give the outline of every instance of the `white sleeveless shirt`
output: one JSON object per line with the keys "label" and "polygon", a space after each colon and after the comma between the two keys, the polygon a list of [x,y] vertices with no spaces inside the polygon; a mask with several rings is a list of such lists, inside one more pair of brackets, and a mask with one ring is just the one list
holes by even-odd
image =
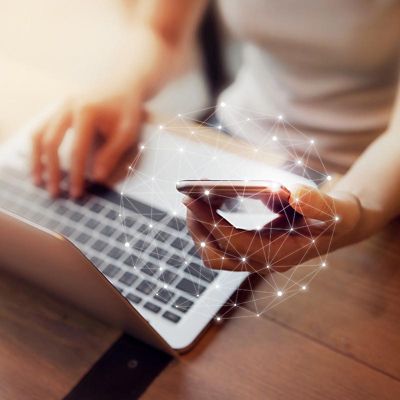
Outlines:
{"label": "white sleeveless shirt", "polygon": [[[389,121],[396,92],[399,71],[400,25],[400,0],[219,0],[219,6],[223,19],[230,30],[244,43],[243,62],[234,82],[220,95],[220,100],[265,114],[274,115],[282,114],[286,120],[305,133],[317,138],[319,151],[326,157],[340,164],[349,166],[368,144],[384,131]],[[255,137],[246,137],[252,141],[257,141]]]}

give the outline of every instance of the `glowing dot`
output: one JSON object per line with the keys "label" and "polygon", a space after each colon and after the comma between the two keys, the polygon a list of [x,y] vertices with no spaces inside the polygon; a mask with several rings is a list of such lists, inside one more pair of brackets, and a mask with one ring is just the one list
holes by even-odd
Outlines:
{"label": "glowing dot", "polygon": [[220,287],[219,284],[216,284],[215,287],[217,289]]}
{"label": "glowing dot", "polygon": [[226,258],[223,256],[220,258],[223,260]]}
{"label": "glowing dot", "polygon": [[325,178],[329,181],[333,180],[331,179],[333,178],[329,175]]}
{"label": "glowing dot", "polygon": [[221,317],[218,316],[217,318],[216,316],[216,320],[219,321],[221,320]]}
{"label": "glowing dot", "polygon": [[295,202],[298,203],[299,202],[299,198],[295,198]]}
{"label": "glowing dot", "polygon": [[159,270],[162,271],[162,267],[159,267]]}
{"label": "glowing dot", "polygon": [[159,125],[159,129],[162,130],[164,128],[163,125]]}
{"label": "glowing dot", "polygon": [[215,229],[217,226],[216,222],[214,225]]}
{"label": "glowing dot", "polygon": [[120,193],[122,197],[124,194],[123,192]]}
{"label": "glowing dot", "polygon": [[221,107],[225,107],[226,105],[226,103],[222,101],[220,104]]}
{"label": "glowing dot", "polygon": [[221,130],[223,128],[221,127],[223,126],[219,125],[217,126],[218,130]]}
{"label": "glowing dot", "polygon": [[238,305],[235,303],[234,306],[235,307]]}
{"label": "glowing dot", "polygon": [[178,116],[179,117],[183,116],[179,113]]}
{"label": "glowing dot", "polygon": [[250,118],[248,117],[247,116],[246,121],[250,121]]}
{"label": "glowing dot", "polygon": [[151,177],[151,181],[154,181],[155,179],[155,177]]}
{"label": "glowing dot", "polygon": [[278,192],[280,189],[280,185],[277,183],[273,183],[271,186],[271,191],[274,192]]}
{"label": "glowing dot", "polygon": [[270,269],[270,265],[268,263],[266,266],[267,269]]}
{"label": "glowing dot", "polygon": [[277,141],[277,136],[274,135],[272,138],[273,141]]}
{"label": "glowing dot", "polygon": [[173,215],[176,216],[177,214],[177,212],[175,211],[173,211]]}
{"label": "glowing dot", "polygon": [[142,144],[140,147],[141,150],[144,150],[145,148],[144,144],[143,146]]}
{"label": "glowing dot", "polygon": [[209,190],[205,190],[204,194],[207,196],[211,193],[210,192]]}
{"label": "glowing dot", "polygon": [[279,115],[278,118],[280,120],[284,119],[283,118],[283,115]]}
{"label": "glowing dot", "polygon": [[255,152],[257,153],[259,151],[258,148],[255,148],[254,151]]}
{"label": "glowing dot", "polygon": [[120,213],[119,215],[120,219],[122,216]]}
{"label": "glowing dot", "polygon": [[196,133],[193,131],[191,131],[191,134],[194,135]]}
{"label": "glowing dot", "polygon": [[183,264],[188,265],[188,262],[186,261],[183,262],[185,263]]}
{"label": "glowing dot", "polygon": [[149,224],[149,228],[153,228],[153,225],[151,224]]}
{"label": "glowing dot", "polygon": [[312,243],[315,243],[315,239],[312,239]]}
{"label": "glowing dot", "polygon": [[258,318],[259,316],[260,318],[260,314],[256,314]]}
{"label": "glowing dot", "polygon": [[127,168],[130,170],[132,170],[132,167],[130,166]]}
{"label": "glowing dot", "polygon": [[256,226],[256,230],[258,231],[261,230],[261,226],[257,225],[259,226]]}
{"label": "glowing dot", "polygon": [[169,287],[167,286],[169,285],[165,284],[162,286],[166,289]]}
{"label": "glowing dot", "polygon": [[339,221],[340,219],[340,217],[339,216],[335,216],[335,221]]}
{"label": "glowing dot", "polygon": [[200,244],[203,249],[206,245],[206,243],[205,242],[201,242],[201,244]]}
{"label": "glowing dot", "polygon": [[277,296],[280,297],[284,294],[283,293],[280,289],[278,292],[277,290]]}
{"label": "glowing dot", "polygon": [[297,160],[297,164],[300,165],[302,164],[302,160]]}
{"label": "glowing dot", "polygon": [[198,294],[196,294],[197,299],[200,295]]}
{"label": "glowing dot", "polygon": [[302,290],[306,290],[307,288],[304,284],[302,287]]}
{"label": "glowing dot", "polygon": [[242,262],[246,262],[246,258],[244,256],[242,259]]}
{"label": "glowing dot", "polygon": [[321,267],[326,267],[327,263],[326,265],[326,262],[322,262]]}
{"label": "glowing dot", "polygon": [[129,242],[125,242],[124,246],[125,244],[125,247],[129,247],[130,246]]}
{"label": "glowing dot", "polygon": [[310,143],[313,144],[316,142],[312,139],[311,141],[310,139]]}
{"label": "glowing dot", "polygon": [[292,228],[291,226],[290,231],[293,232],[294,230],[293,226]]}

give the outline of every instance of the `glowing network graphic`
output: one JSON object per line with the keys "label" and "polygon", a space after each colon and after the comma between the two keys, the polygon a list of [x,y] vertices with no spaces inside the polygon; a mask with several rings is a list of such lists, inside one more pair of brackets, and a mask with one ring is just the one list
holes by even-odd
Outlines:
{"label": "glowing network graphic", "polygon": [[[131,267],[145,280],[149,282],[149,293],[160,298],[161,302],[168,303],[183,279],[192,296],[185,295],[191,302],[197,302],[198,313],[224,306],[215,317],[217,321],[246,316],[259,316],[287,299],[309,290],[310,284],[317,274],[328,265],[326,256],[335,231],[335,226],[340,219],[335,210],[323,205],[324,221],[306,218],[296,211],[286,202],[260,201],[259,197],[249,198],[238,192],[236,197],[228,196],[225,202],[217,206],[208,200],[211,190],[204,191],[200,206],[205,217],[192,222],[202,231],[194,243],[186,227],[186,209],[182,202],[184,196],[175,189],[178,181],[191,179],[248,180],[273,180],[290,189],[299,184],[310,186],[310,191],[332,179],[319,156],[315,141],[287,122],[283,115],[268,116],[221,102],[216,111],[205,109],[178,115],[146,130],[138,147],[138,153],[129,168],[121,194],[120,216],[125,234],[125,248],[130,255]],[[242,284],[229,299],[225,299],[223,293],[232,290],[232,285],[242,280]],[[320,251],[321,240],[326,244],[322,255]],[[233,310],[238,308],[242,310],[239,317]],[[177,308],[182,307],[185,312],[185,304],[175,304]],[[139,226],[132,230],[133,223]]]}

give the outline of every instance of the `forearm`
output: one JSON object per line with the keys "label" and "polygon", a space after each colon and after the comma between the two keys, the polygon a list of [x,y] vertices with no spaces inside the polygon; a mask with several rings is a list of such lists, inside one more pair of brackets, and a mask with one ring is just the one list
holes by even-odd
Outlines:
{"label": "forearm", "polygon": [[361,203],[363,210],[363,221],[361,221],[362,231],[361,236],[368,236],[378,230],[389,222],[393,218],[400,214],[400,137],[399,132],[392,129],[381,136],[374,142],[369,147],[340,181],[334,186],[334,191],[345,191],[357,196]]}

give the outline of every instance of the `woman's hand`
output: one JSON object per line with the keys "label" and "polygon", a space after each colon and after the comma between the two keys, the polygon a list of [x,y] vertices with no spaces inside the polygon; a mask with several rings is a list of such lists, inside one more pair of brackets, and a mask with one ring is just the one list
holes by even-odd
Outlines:
{"label": "woman's hand", "polygon": [[69,189],[71,197],[77,198],[82,195],[84,188],[85,174],[87,170],[89,158],[96,142],[100,138],[102,143],[100,147],[95,149],[93,166],[90,172],[93,179],[97,181],[103,181],[109,176],[121,157],[136,141],[138,137],[139,127],[144,115],[142,100],[138,95],[138,91],[131,88],[132,95],[122,93],[106,96],[94,96],[86,100],[71,100],[64,103],[33,135],[32,173],[35,183],[39,185],[45,182],[47,189],[53,197],[58,195],[61,175],[58,151],[68,131],[72,128],[73,139],[71,152],[70,175]]}
{"label": "woman's hand", "polygon": [[[237,229],[216,213],[215,206],[200,199],[195,200],[188,197],[184,200],[187,210],[187,223],[191,234],[200,251],[205,265],[211,268],[235,271],[245,271],[261,273],[268,273],[274,270],[283,271],[307,260],[324,254],[339,247],[361,240],[363,236],[360,227],[362,209],[360,203],[356,197],[346,192],[329,195],[311,187],[299,186],[292,191],[289,202],[291,207],[298,213],[288,213],[279,217],[259,230],[255,231],[248,231]],[[289,216],[295,214],[294,218]]]}

